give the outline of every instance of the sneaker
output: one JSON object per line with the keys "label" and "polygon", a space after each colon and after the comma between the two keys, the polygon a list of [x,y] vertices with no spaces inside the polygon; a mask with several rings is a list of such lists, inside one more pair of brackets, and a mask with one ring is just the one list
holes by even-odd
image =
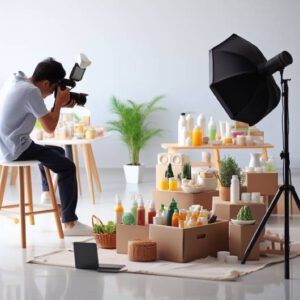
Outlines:
{"label": "sneaker", "polygon": [[93,232],[92,227],[89,226],[84,224],[77,221],[76,221],[74,226],[71,228],[64,228],[64,235],[67,236],[92,236],[93,234]]}
{"label": "sneaker", "polygon": [[[46,192],[42,192],[40,200],[41,205],[42,204],[51,204],[51,199],[49,191],[44,191]],[[58,191],[57,189],[56,195],[56,199],[58,204],[62,204],[61,203],[58,193]]]}

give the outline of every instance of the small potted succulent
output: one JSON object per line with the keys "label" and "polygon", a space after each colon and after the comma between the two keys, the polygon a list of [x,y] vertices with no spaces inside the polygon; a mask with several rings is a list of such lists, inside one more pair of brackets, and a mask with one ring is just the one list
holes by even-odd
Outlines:
{"label": "small potted succulent", "polygon": [[107,128],[108,131],[114,131],[119,133],[123,142],[128,147],[130,158],[130,162],[123,166],[125,174],[126,180],[129,183],[140,183],[142,176],[142,165],[140,161],[140,151],[145,148],[150,139],[160,134],[162,130],[158,128],[151,128],[149,125],[149,116],[157,111],[164,110],[166,109],[157,105],[158,103],[163,97],[159,96],[150,101],[150,102],[138,104],[131,100],[127,100],[127,102],[123,102],[113,96],[111,103],[111,111],[119,118],[107,122],[108,127]]}
{"label": "small potted succulent", "polygon": [[219,194],[220,200],[229,201],[230,201],[230,190],[231,180],[233,175],[237,175],[239,179],[240,183],[242,183],[243,179],[241,170],[236,161],[230,156],[229,156],[220,161],[220,171],[219,178],[221,186],[219,188]]}

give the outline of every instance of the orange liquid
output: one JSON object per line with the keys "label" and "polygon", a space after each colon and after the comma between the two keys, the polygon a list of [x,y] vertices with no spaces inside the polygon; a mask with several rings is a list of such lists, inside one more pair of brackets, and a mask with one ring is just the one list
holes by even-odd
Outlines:
{"label": "orange liquid", "polygon": [[163,190],[168,190],[169,188],[169,180],[165,178],[161,180],[160,183],[160,189]]}
{"label": "orange liquid", "polygon": [[178,181],[175,179],[170,179],[169,182],[169,190],[175,191],[178,190]]}
{"label": "orange liquid", "polygon": [[178,213],[174,213],[172,217],[172,226],[174,227],[178,227],[179,226],[178,222],[179,224],[179,214]]}
{"label": "orange liquid", "polygon": [[185,211],[181,211],[180,213],[179,211],[179,219],[185,221],[186,219],[187,213]]}
{"label": "orange liquid", "polygon": [[200,128],[196,128],[193,130],[192,137],[192,145],[195,146],[200,146],[202,143],[202,136]]}

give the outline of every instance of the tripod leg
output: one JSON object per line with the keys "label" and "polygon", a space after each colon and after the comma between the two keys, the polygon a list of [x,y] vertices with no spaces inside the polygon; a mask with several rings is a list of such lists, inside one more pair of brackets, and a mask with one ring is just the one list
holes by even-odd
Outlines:
{"label": "tripod leg", "polygon": [[290,277],[289,259],[290,247],[289,227],[289,199],[290,187],[284,189],[284,206],[285,210],[284,217],[284,225],[285,223],[284,230],[284,243],[285,247],[284,251],[285,265],[285,279],[289,279]]}
{"label": "tripod leg", "polygon": [[299,210],[300,210],[300,200],[298,196],[294,187],[295,186],[290,186],[289,188],[294,199],[296,203]]}
{"label": "tripod leg", "polygon": [[281,186],[280,187],[272,201],[266,213],[261,221],[246,250],[243,258],[241,263],[244,264],[245,264],[246,261],[252,250],[261,232],[265,226],[266,223],[273,210],[279,199],[281,195],[284,190],[284,188],[285,187]]}

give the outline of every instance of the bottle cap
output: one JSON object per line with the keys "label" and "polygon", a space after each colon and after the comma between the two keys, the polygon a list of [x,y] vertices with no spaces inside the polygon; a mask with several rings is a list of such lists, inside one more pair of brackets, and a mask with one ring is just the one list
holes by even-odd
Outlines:
{"label": "bottle cap", "polygon": [[187,115],[184,113],[179,114],[182,116],[183,116]]}

